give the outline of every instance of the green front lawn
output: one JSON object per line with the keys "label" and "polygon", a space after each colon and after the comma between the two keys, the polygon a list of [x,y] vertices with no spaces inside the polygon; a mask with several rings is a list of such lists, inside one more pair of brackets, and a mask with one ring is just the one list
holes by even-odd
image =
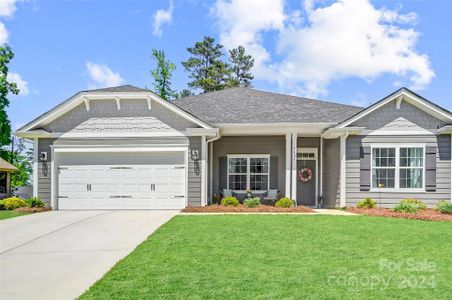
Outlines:
{"label": "green front lawn", "polygon": [[303,298],[322,299],[402,298],[449,299],[452,294],[452,257],[450,253],[452,242],[452,223],[360,216],[347,216],[231,215],[227,216],[177,216],[157,231],[85,293],[81,299],[245,299],[294,299]]}
{"label": "green front lawn", "polygon": [[29,214],[29,212],[19,212],[7,210],[0,210],[0,220],[11,218],[24,215]]}

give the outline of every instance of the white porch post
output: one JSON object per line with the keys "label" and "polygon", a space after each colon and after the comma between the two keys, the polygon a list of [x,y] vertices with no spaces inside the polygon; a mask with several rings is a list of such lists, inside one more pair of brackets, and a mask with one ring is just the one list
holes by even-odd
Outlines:
{"label": "white porch post", "polygon": [[35,138],[33,141],[33,195],[34,197],[38,197],[38,152],[38,138]]}
{"label": "white porch post", "polygon": [[57,190],[58,192],[57,186],[58,180],[57,182],[58,173],[58,169],[56,161],[56,154],[52,145],[51,148],[51,173],[50,171],[51,177],[51,198],[50,200],[51,206],[53,210],[57,210],[58,208],[58,201]]}
{"label": "white porch post", "polygon": [[204,206],[207,204],[207,155],[208,157],[207,150],[207,146],[206,137],[204,134],[201,138],[201,205]]}
{"label": "white porch post", "polygon": [[344,207],[346,204],[346,142],[348,135],[348,133],[346,133],[340,136],[340,207]]}
{"label": "white porch post", "polygon": [[211,142],[209,148],[208,164],[209,166],[209,196],[211,200],[213,196],[213,142]]}
{"label": "white porch post", "polygon": [[291,185],[292,192],[291,199],[295,201],[296,204],[297,202],[297,152],[297,146],[298,134],[296,133],[292,133],[292,161],[291,180],[292,184]]}
{"label": "white porch post", "polygon": [[285,197],[287,197],[291,198],[291,154],[292,134],[290,133],[286,133],[286,137],[285,158]]}
{"label": "white porch post", "polygon": [[317,199],[317,208],[320,204],[320,197],[323,197],[323,162],[324,140],[322,136],[320,136],[320,153],[318,158],[319,164],[319,170],[317,171],[319,175],[319,196]]}
{"label": "white porch post", "polygon": [[450,194],[451,192],[450,199],[451,204],[452,202],[452,132],[451,134],[451,160],[450,165],[451,171],[450,169],[451,175],[451,180],[450,185],[451,183],[450,190]]}

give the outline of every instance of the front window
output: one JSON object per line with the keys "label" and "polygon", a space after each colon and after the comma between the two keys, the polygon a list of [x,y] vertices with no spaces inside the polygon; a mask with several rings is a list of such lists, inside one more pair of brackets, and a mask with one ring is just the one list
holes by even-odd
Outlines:
{"label": "front window", "polygon": [[381,188],[422,189],[423,187],[424,161],[424,147],[412,147],[398,146],[396,147],[372,147],[372,188]]}
{"label": "front window", "polygon": [[251,156],[228,156],[228,187],[232,190],[267,190],[269,187],[269,156],[264,156],[255,155]]}

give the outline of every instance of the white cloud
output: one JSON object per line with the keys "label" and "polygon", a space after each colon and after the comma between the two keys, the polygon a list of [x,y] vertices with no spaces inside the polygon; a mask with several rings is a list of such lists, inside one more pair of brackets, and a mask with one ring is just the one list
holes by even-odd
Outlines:
{"label": "white cloud", "polygon": [[153,30],[153,35],[157,36],[161,36],[162,34],[162,28],[161,30],[162,25],[171,23],[172,19],[173,10],[174,8],[173,1],[170,1],[170,2],[169,6],[167,10],[163,9],[161,9],[157,10],[153,16],[153,26],[152,24]]}
{"label": "white cloud", "polygon": [[29,95],[29,93],[28,82],[22,79],[20,75],[20,74],[13,72],[9,72],[7,76],[7,80],[11,82],[16,83],[17,87],[20,91],[19,95],[21,96],[25,96]]}
{"label": "white cloud", "polygon": [[11,17],[16,10],[16,3],[19,1],[15,0],[1,0],[0,3],[0,16],[7,17]]}
{"label": "white cloud", "polygon": [[114,86],[121,85],[124,81],[118,72],[114,72],[106,65],[93,63],[87,60],[86,66],[89,76],[92,82],[89,84],[89,88],[97,88]]}
{"label": "white cloud", "polygon": [[5,26],[1,21],[0,24],[0,45],[2,45],[8,41],[9,34]]}
{"label": "white cloud", "polygon": [[[304,2],[301,15],[293,19],[297,11],[284,11],[284,1],[255,1],[217,0],[213,12],[218,22],[220,30],[220,41],[229,49],[241,44],[255,57],[257,64],[253,71],[257,79],[277,81],[281,89],[313,97],[327,94],[329,82],[352,77],[357,77],[368,81],[387,73],[394,74],[400,78],[408,78],[411,83],[411,88],[419,90],[428,85],[434,76],[428,56],[417,52],[415,48],[420,34],[412,28],[417,18],[416,13],[401,14],[400,9],[392,10],[385,8],[377,9],[367,0],[340,0],[322,7],[315,1],[309,0]],[[262,32],[272,30],[276,33],[275,53],[273,57],[265,47],[270,43],[264,43]]]}

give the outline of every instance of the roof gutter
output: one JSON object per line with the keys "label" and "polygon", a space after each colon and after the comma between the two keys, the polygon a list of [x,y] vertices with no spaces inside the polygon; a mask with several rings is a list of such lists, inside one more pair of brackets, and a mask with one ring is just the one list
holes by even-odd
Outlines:
{"label": "roof gutter", "polygon": [[322,135],[322,138],[329,139],[335,139],[346,134],[347,138],[350,135],[356,135],[361,133],[365,128],[366,127],[347,127],[343,128],[330,128],[325,131]]}

